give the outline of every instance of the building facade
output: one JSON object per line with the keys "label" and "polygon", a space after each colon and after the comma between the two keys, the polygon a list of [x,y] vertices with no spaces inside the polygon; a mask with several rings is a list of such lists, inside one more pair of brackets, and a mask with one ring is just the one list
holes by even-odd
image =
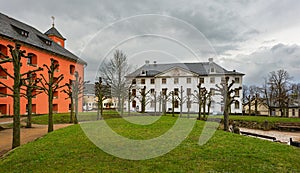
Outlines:
{"label": "building facade", "polygon": [[[87,63],[69,51],[64,47],[66,39],[61,35],[53,25],[47,32],[43,33],[32,27],[26,24],[0,13],[0,51],[6,56],[11,57],[8,45],[14,46],[17,41],[21,46],[21,50],[25,50],[27,55],[29,53],[33,56],[30,58],[22,58],[21,63],[22,63],[21,72],[22,73],[41,67],[45,64],[49,66],[52,58],[60,65],[55,74],[56,78],[63,73],[64,79],[59,83],[62,85],[70,83],[75,79],[74,74],[76,70],[80,77],[84,80],[84,68]],[[13,98],[5,95],[6,94],[12,94],[12,91],[8,88],[0,84],[0,115],[13,115]],[[68,112],[70,109],[70,100],[65,98],[68,96],[60,90],[64,89],[62,88],[54,93],[53,106],[53,112]],[[48,112],[48,97],[45,93],[41,93],[33,98],[32,108],[32,112],[36,114],[44,114]],[[0,81],[9,86],[13,86],[13,81],[5,72],[0,70]],[[27,113],[27,102],[26,98],[22,97],[20,110],[23,115]],[[13,67],[11,63],[0,64],[9,74],[13,74]],[[48,72],[45,68],[42,72],[36,72],[36,76],[40,78],[40,74],[43,74],[47,80]],[[79,105],[82,105],[82,98],[79,102]],[[82,111],[82,106],[79,106],[79,111]],[[0,59],[5,58],[1,54]]]}
{"label": "building facade", "polygon": [[[201,88],[205,87],[212,95],[211,99],[210,114],[219,114],[223,112],[224,106],[222,96],[215,91],[216,85],[221,86],[221,83],[225,81],[225,77],[229,77],[229,84],[233,79],[235,82],[232,88],[237,88],[242,87],[244,74],[235,71],[229,71],[223,68],[214,62],[210,57],[209,62],[197,63],[185,63],[163,64],[157,64],[155,61],[152,65],[148,60],[144,65],[134,72],[128,75],[127,79],[132,81],[130,87],[131,95],[129,108],[127,104],[123,107],[132,111],[141,111],[142,102],[146,103],[145,112],[163,112],[162,108],[169,112],[172,108],[173,103],[174,105],[174,111],[186,113],[186,112],[195,113],[199,111],[199,105],[196,97],[198,90],[198,86],[201,82]],[[235,101],[231,106],[231,113],[242,113],[242,90],[237,90],[235,93]],[[170,93],[176,94],[173,102]],[[143,88],[146,96],[142,101]],[[206,113],[208,109],[208,105],[206,103]],[[164,99],[161,98],[165,95]]]}

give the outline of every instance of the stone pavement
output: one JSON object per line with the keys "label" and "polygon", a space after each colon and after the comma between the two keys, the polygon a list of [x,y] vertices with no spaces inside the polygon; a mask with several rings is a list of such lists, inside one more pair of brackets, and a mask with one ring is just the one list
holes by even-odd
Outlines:
{"label": "stone pavement", "polygon": [[276,131],[272,130],[268,131],[259,130],[255,129],[241,128],[239,129],[242,131],[249,132],[259,134],[270,136],[274,137],[281,142],[286,143],[288,144],[291,137],[293,140],[294,141],[300,141],[300,132],[290,132]]}

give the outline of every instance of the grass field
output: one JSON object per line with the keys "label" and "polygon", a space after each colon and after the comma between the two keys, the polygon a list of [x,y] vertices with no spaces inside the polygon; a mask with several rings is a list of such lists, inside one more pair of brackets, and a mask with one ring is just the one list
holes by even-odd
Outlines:
{"label": "grass field", "polygon": [[[285,122],[300,122],[300,118],[291,118],[277,117],[257,116],[243,116],[231,115],[230,118],[231,120],[252,121],[261,123],[267,121],[270,123]],[[69,123],[69,119],[70,113],[61,113],[57,114],[53,115],[54,124],[65,123]],[[95,112],[81,112],[78,117],[79,121],[83,121],[96,120],[97,118],[97,113]],[[32,122],[36,124],[48,124],[48,116],[46,115],[36,115],[38,116],[33,116]],[[110,110],[108,111],[104,111],[103,116],[104,119],[115,118],[121,117],[120,116],[117,111]],[[189,117],[194,118],[195,118],[199,115],[196,114],[190,114]],[[216,116],[209,116],[212,117],[219,118],[223,118],[223,116],[218,115]],[[141,114],[135,112],[131,112],[131,115],[139,115]],[[183,113],[182,117],[188,117],[188,115],[184,114]],[[180,116],[178,115],[180,114],[175,114],[176,117]],[[167,114],[167,116],[172,116],[171,114]],[[128,113],[124,113],[125,117]]]}
{"label": "grass field", "polygon": [[[122,159],[109,155],[98,148],[87,138],[79,125],[75,125],[52,132],[34,142],[29,143],[18,148],[5,157],[0,159],[0,172],[299,172],[300,168],[299,155],[300,157],[300,149],[282,144],[267,141],[249,137],[246,137],[218,130],[210,140],[203,147],[197,144],[205,122],[201,121],[197,121],[192,132],[177,148],[166,154],[160,157],[148,160],[134,161]],[[106,122],[119,134],[134,139],[146,139],[154,137],[167,131],[175,122],[177,118],[167,116],[163,116],[153,124],[144,126],[131,124],[119,118],[107,119]]]}

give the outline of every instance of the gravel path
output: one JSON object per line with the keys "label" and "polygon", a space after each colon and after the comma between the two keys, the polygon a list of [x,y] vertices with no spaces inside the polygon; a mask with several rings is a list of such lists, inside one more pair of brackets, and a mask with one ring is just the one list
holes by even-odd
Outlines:
{"label": "gravel path", "polygon": [[[43,135],[47,134],[48,126],[46,125],[40,125],[34,124],[33,123],[32,128],[21,128],[21,145],[25,144],[38,138],[43,136]],[[0,131],[0,156],[4,155],[6,153],[11,150],[12,142],[12,134],[13,130],[11,129],[8,129]],[[54,130],[55,130],[72,125],[73,124],[55,124],[54,126]]]}
{"label": "gravel path", "polygon": [[239,129],[242,131],[249,132],[259,134],[270,136],[274,137],[281,142],[286,143],[288,143],[291,137],[293,140],[294,141],[300,141],[300,132],[289,132],[277,131],[269,130],[271,131],[266,131],[254,129],[242,128]]}

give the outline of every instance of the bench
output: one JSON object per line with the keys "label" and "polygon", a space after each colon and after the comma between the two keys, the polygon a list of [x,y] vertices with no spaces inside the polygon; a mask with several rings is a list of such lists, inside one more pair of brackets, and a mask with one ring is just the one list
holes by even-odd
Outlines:
{"label": "bench", "polygon": [[271,140],[276,141],[276,137],[264,135],[254,133],[241,131],[240,133],[244,135],[252,136],[257,137],[263,138]]}

